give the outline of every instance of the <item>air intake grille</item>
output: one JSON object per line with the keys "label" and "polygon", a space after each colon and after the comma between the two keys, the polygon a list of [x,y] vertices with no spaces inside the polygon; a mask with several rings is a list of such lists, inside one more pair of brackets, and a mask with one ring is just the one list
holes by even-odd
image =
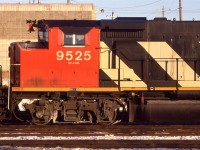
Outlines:
{"label": "air intake grille", "polygon": [[143,31],[105,31],[101,32],[102,37],[111,38],[136,38],[138,39],[143,38]]}

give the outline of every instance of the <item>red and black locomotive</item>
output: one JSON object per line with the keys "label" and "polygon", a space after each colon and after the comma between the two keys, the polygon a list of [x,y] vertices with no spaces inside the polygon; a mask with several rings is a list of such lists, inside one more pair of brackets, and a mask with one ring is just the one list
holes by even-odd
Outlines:
{"label": "red and black locomotive", "polygon": [[175,99],[183,95],[188,95],[192,98],[198,99],[200,94],[200,28],[200,22],[196,21],[171,21],[164,18],[146,21],[146,18],[118,18],[114,20],[40,20],[30,26],[30,31],[32,31],[34,26],[38,28],[38,42],[32,42],[28,41],[11,43],[9,48],[10,66],[10,85],[1,89],[2,101],[2,114],[5,114],[7,108],[11,115],[21,121],[28,121],[37,124],[45,124],[51,122],[68,122],[78,123],[95,122],[99,123],[103,122],[107,122],[111,123],[125,118],[121,118],[126,115],[125,120],[133,121],[134,114],[133,105],[134,101],[140,100],[143,104],[146,97],[154,97],[161,94],[163,98]]}

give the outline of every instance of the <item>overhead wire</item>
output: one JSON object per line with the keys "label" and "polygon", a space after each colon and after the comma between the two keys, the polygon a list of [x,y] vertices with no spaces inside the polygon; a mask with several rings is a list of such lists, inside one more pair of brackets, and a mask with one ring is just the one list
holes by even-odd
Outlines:
{"label": "overhead wire", "polygon": [[[113,9],[117,10],[120,9],[118,10],[127,9],[133,9],[147,6],[152,5],[159,2],[164,1],[162,0],[159,0],[149,3],[139,5],[128,7],[104,7],[104,9]],[[96,6],[99,7],[101,6]]]}
{"label": "overhead wire", "polygon": [[[137,9],[143,7],[157,3],[162,1],[164,0],[158,0],[153,2],[140,5],[128,7],[122,7],[118,8],[114,7],[116,8],[112,7],[103,7],[104,11],[105,9],[105,13],[109,12],[109,13],[113,11],[116,13],[126,13],[133,12],[138,13],[138,10],[134,10],[137,8]],[[96,7],[99,9],[103,8],[102,7],[98,6]]]}
{"label": "overhead wire", "polygon": [[[137,5],[136,6],[122,7],[118,8],[106,7],[104,12],[106,15],[107,16],[113,12],[118,15],[120,14],[121,15],[125,14],[125,15],[129,14],[133,14],[132,16],[136,15],[137,14],[143,14],[145,16],[150,16],[154,14],[160,14],[161,11],[157,10],[155,11],[154,9],[153,13],[151,10],[151,12],[148,10],[144,10],[146,11],[142,10],[138,11],[139,8],[143,8],[147,6],[152,5],[157,3],[157,4],[161,2],[162,1],[166,1],[164,0],[158,0],[148,3]],[[98,7],[100,8],[99,5]],[[159,6],[160,8],[160,5]]]}

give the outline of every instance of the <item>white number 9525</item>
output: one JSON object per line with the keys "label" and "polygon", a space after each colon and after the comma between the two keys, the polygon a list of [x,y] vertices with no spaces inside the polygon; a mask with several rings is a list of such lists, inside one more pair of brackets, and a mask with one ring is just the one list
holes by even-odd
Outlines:
{"label": "white number 9525", "polygon": [[91,51],[83,51],[85,52],[79,51],[66,51],[66,53],[65,53],[62,51],[57,51],[56,56],[57,56],[57,60],[62,61],[60,60],[66,59],[64,60],[70,61],[74,59],[76,61],[80,61],[84,60],[89,61],[91,58]]}

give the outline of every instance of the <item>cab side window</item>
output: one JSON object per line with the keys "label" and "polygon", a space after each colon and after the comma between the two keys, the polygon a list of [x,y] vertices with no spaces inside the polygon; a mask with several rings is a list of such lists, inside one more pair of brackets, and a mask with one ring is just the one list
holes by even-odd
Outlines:
{"label": "cab side window", "polygon": [[38,33],[39,41],[46,42],[48,42],[48,31],[46,30],[42,31],[44,30],[40,30]]}
{"label": "cab side window", "polygon": [[64,34],[64,44],[65,46],[72,45],[76,46],[77,44],[77,46],[81,45],[85,45],[85,35],[83,34]]}

